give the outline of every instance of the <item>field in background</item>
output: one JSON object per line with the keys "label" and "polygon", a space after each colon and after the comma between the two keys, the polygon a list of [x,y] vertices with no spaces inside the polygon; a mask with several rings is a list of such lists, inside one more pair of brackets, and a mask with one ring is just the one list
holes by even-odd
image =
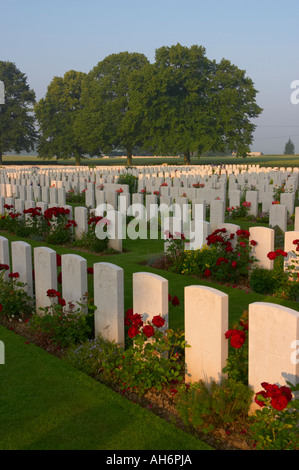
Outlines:
{"label": "field in background", "polygon": [[[235,164],[254,165],[258,164],[264,167],[299,167],[299,154],[295,155],[265,155],[258,157],[237,158],[235,157],[203,157],[191,159],[191,165],[216,165]],[[35,156],[11,155],[7,155],[3,157],[3,165],[30,165],[34,166],[51,165],[75,165],[75,159],[65,160],[60,160],[52,159],[47,161]],[[184,161],[182,157],[168,157],[162,156],[160,157],[133,157],[133,166],[152,165],[161,165],[165,163],[169,165],[184,165]],[[111,158],[88,158],[82,160],[81,165],[92,166],[96,166],[101,165],[105,166],[116,165],[126,166],[126,158],[116,157]]]}

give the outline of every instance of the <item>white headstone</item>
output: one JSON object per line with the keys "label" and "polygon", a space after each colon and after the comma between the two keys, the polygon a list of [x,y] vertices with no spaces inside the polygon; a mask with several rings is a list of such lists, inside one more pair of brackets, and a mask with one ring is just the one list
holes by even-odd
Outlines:
{"label": "white headstone", "polygon": [[56,252],[48,247],[35,247],[34,250],[34,267],[35,289],[36,311],[37,314],[41,314],[40,307],[44,308],[51,305],[51,299],[47,296],[47,292],[49,289],[53,289],[57,290],[57,269]]}
{"label": "white headstone", "polygon": [[96,307],[94,318],[95,326],[95,336],[101,335],[105,339],[109,341],[114,341],[118,344],[124,346],[124,273],[123,269],[110,263],[94,263],[94,304]]}
{"label": "white headstone", "polygon": [[29,297],[33,297],[33,288],[32,255],[32,250],[31,245],[25,242],[21,241],[15,241],[11,243],[12,269],[13,272],[19,272],[19,281],[25,284],[24,289]]}
{"label": "white headstone", "polygon": [[151,320],[154,315],[161,315],[165,320],[165,328],[167,328],[168,322],[168,280],[156,274],[150,273],[140,272],[133,274],[133,312],[142,315],[144,321]]}
{"label": "white headstone", "polygon": [[225,366],[228,355],[228,344],[224,334],[228,329],[228,295],[215,289],[203,286],[196,286],[191,286],[185,287],[185,340],[189,346],[185,350],[185,354],[186,370],[185,379],[187,383],[196,382],[200,380],[207,382],[213,381],[220,382],[224,375],[222,371]]}

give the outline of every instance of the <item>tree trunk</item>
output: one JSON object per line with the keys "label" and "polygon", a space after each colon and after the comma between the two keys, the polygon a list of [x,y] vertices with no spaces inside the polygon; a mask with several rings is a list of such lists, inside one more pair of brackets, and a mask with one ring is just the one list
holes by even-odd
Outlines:
{"label": "tree trunk", "polygon": [[75,164],[76,166],[80,166],[81,161],[81,157],[80,153],[77,153],[76,151],[75,155],[75,159],[76,163]]}
{"label": "tree trunk", "polygon": [[187,151],[185,151],[184,154],[184,164],[189,164],[191,163],[190,154],[189,150]]}
{"label": "tree trunk", "polygon": [[132,157],[133,157],[132,153],[132,149],[127,149],[127,166],[132,166]]}

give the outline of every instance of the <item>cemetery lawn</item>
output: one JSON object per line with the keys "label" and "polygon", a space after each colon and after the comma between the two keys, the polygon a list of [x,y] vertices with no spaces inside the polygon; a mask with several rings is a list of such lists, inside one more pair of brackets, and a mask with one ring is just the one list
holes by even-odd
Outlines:
{"label": "cemetery lawn", "polygon": [[24,338],[0,326],[0,337],[5,345],[5,364],[0,366],[0,421],[0,450],[175,450],[213,450],[211,447],[141,407],[126,399],[84,374],[72,368],[63,361],[32,344],[26,342]]}
{"label": "cemetery lawn", "polygon": [[[263,155],[254,157],[240,158],[232,156],[204,156],[191,158],[190,165],[258,165],[265,167],[299,167],[299,154],[295,155]],[[66,166],[68,165],[75,166],[75,159],[65,160],[56,160],[56,158],[49,160],[43,160],[37,156],[25,155],[3,155],[3,165],[51,165]],[[163,156],[157,157],[146,156],[142,157],[136,155],[133,159],[133,166],[138,166],[149,165],[149,166],[166,164],[171,165],[184,165],[184,161],[183,157],[167,157]],[[119,165],[126,166],[127,162],[126,158],[116,157],[111,158],[87,158],[81,160],[81,166],[104,166]]]}

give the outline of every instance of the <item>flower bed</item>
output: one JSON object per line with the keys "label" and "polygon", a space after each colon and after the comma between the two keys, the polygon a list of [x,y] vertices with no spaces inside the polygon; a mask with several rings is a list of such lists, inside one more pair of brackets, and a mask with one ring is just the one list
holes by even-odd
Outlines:
{"label": "flower bed", "polygon": [[166,256],[166,266],[171,271],[187,275],[195,275],[215,281],[235,284],[248,281],[249,277],[249,271],[254,267],[255,259],[251,253],[252,247],[257,243],[253,240],[249,241],[249,232],[245,230],[238,230],[234,233],[229,234],[225,228],[216,230],[206,238],[207,243],[201,249],[188,251],[184,250],[184,244],[185,240],[183,236],[173,235],[168,233],[169,241],[169,245]]}
{"label": "flower bed", "polygon": [[91,214],[88,220],[88,231],[82,234],[79,240],[74,240],[74,229],[77,225],[76,221],[69,218],[70,209],[62,207],[54,207],[46,209],[43,214],[41,207],[37,207],[24,210],[23,214],[13,211],[13,206],[5,205],[6,213],[0,217],[0,230],[5,230],[12,234],[23,237],[34,239],[55,245],[71,245],[75,247],[83,247],[95,252],[105,252],[108,248],[108,237],[101,239],[97,238],[95,231],[95,227],[97,223],[101,222],[107,227],[109,221],[102,217],[96,217]]}

